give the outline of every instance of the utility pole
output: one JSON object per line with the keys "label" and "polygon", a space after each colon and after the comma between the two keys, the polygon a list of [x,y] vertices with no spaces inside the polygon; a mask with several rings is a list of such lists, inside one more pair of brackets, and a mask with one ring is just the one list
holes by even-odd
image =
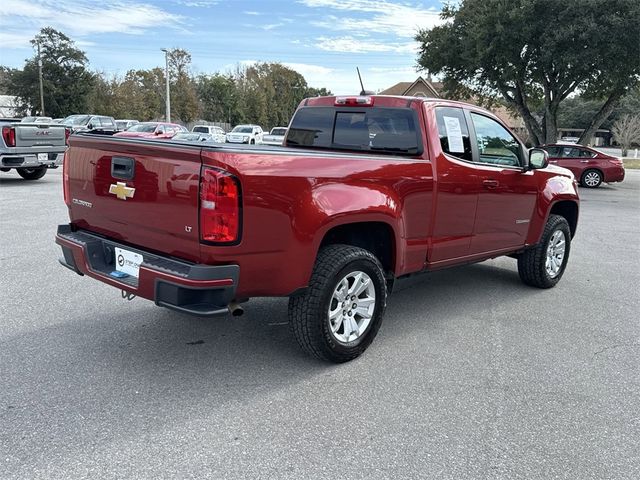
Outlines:
{"label": "utility pole", "polygon": [[40,103],[41,109],[40,116],[44,116],[45,114],[44,100],[43,89],[43,84],[42,63],[40,45],[40,38],[36,36],[37,52],[38,57],[39,77],[39,81]]}
{"label": "utility pole", "polygon": [[171,122],[170,94],[170,90],[169,67],[169,63],[168,50],[164,48],[160,50],[165,53],[165,60],[166,64],[165,68],[166,88],[166,122]]}

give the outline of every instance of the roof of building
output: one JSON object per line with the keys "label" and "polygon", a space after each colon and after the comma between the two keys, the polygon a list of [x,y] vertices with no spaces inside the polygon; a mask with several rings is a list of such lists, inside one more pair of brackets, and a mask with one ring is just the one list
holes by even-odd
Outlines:
{"label": "roof of building", "polygon": [[442,89],[442,82],[433,82],[428,79],[425,80],[421,75],[414,82],[400,82],[387,89],[386,89],[378,93],[381,95],[392,95],[407,96],[411,91],[421,87],[426,91],[427,96],[440,97],[440,93]]}

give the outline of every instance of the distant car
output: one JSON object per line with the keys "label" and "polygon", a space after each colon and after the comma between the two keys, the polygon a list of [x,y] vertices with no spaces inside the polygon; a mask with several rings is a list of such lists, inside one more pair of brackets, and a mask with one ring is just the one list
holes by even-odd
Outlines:
{"label": "distant car", "polygon": [[264,132],[260,126],[248,124],[249,125],[238,125],[230,132],[226,136],[226,141],[230,143],[262,144]]}
{"label": "distant car", "polygon": [[563,137],[560,139],[564,142],[571,143],[576,143],[579,141],[579,137],[567,136]]}
{"label": "distant car", "polygon": [[177,124],[162,122],[142,122],[132,126],[127,130],[123,132],[118,132],[113,136],[120,137],[129,137],[166,139],[171,138],[178,133],[187,132],[186,128]]}
{"label": "distant car", "polygon": [[270,145],[274,145],[278,146],[282,145],[287,131],[287,127],[275,127],[271,129],[269,134],[263,136],[263,144]]}
{"label": "distant car", "polygon": [[52,123],[61,124],[63,122],[64,118],[54,118],[52,121]]}
{"label": "distant car", "polygon": [[120,120],[115,120],[118,131],[124,131],[136,124],[141,123],[137,120],[119,119]]}
{"label": "distant car", "polygon": [[117,128],[113,117],[107,116],[84,114],[77,114],[66,117],[62,122],[62,124],[70,128],[73,132],[92,131],[96,133],[112,134],[116,132]]}
{"label": "distant car", "polygon": [[190,142],[215,142],[215,141],[212,135],[207,133],[189,132],[182,132],[178,133],[171,138],[171,140]]}
{"label": "distant car", "polygon": [[21,119],[21,123],[41,123],[45,124],[49,123],[53,123],[53,121],[52,117],[27,116]]}
{"label": "distant car", "polygon": [[220,127],[216,126],[204,125],[197,125],[192,128],[192,132],[196,132],[200,133],[209,134],[211,135],[213,140],[217,143],[225,143],[226,138],[224,130]]}
{"label": "distant car", "polygon": [[608,155],[597,150],[579,145],[550,144],[541,147],[549,153],[549,163],[555,165],[566,168],[573,172],[575,177],[583,187],[592,188],[596,188],[603,182],[610,183],[623,181],[625,177],[625,172],[622,160],[614,156]]}

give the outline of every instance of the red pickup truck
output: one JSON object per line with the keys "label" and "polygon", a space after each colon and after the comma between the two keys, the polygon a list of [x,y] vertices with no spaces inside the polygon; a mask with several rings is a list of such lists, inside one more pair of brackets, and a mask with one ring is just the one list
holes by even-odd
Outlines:
{"label": "red pickup truck", "polygon": [[554,286],[564,273],[578,218],[577,185],[570,171],[549,165],[546,151],[527,148],[491,113],[472,105],[434,99],[382,96],[317,97],[302,101],[291,121],[283,147],[210,145],[126,139],[83,134],[72,136],[64,162],[64,196],[71,223],[59,226],[56,239],[63,252],[62,264],[80,275],[88,275],[122,290],[123,296],[137,295],[176,311],[203,316],[243,312],[239,305],[251,297],[289,296],[289,324],[302,349],[322,359],[341,363],[357,357],[370,345],[380,327],[388,296],[396,279],[415,273],[481,261],[506,254],[516,259],[523,282],[542,289]]}

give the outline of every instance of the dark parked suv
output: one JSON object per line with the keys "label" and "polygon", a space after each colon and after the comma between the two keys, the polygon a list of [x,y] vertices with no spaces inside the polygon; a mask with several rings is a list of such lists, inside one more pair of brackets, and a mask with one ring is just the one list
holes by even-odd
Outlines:
{"label": "dark parked suv", "polygon": [[625,173],[622,160],[618,158],[581,145],[551,144],[541,147],[549,153],[549,163],[557,165],[568,169],[574,173],[575,177],[583,187],[594,188],[598,187],[602,182],[612,183],[624,181]]}
{"label": "dark parked suv", "polygon": [[107,116],[83,114],[81,114],[67,116],[61,123],[72,129],[73,132],[90,131],[93,133],[102,133],[111,135],[118,131],[116,123],[113,117]]}

